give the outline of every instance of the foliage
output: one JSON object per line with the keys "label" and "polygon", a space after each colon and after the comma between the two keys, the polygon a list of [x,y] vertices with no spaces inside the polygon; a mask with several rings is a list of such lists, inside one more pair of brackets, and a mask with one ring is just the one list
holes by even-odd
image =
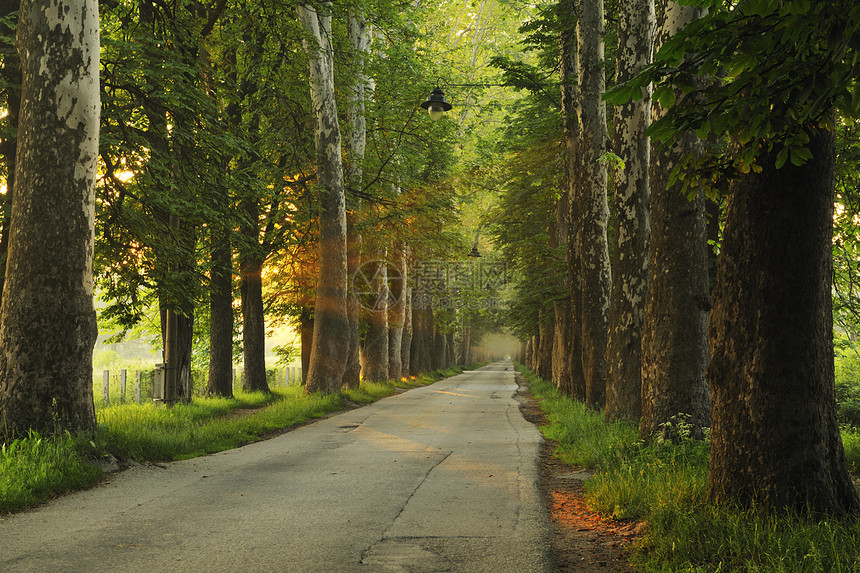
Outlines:
{"label": "foliage", "polygon": [[852,335],[860,334],[860,251],[860,234],[857,227],[860,222],[860,174],[857,169],[860,159],[860,123],[855,119],[840,117],[837,122],[836,194],[835,201],[833,252],[833,308],[834,326],[843,332]]}
{"label": "foliage", "polygon": [[695,2],[708,12],[662,45],[651,64],[640,76],[609,91],[607,98],[616,103],[639,97],[640,87],[655,81],[654,100],[670,110],[664,118],[651,125],[650,134],[666,143],[692,130],[701,138],[729,138],[702,159],[691,158],[673,172],[694,192],[701,187],[724,192],[733,176],[761,168],[755,162],[762,151],[774,151],[778,168],[788,162],[798,166],[810,159],[808,130],[823,124],[832,125],[834,108],[851,117],[860,113],[860,94],[856,80],[860,63],[855,54],[860,36],[860,7],[850,0],[827,2],[756,0]]}

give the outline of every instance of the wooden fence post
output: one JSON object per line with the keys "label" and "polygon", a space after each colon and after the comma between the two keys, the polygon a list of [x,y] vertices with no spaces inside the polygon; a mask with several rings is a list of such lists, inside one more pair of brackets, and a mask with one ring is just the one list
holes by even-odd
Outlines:
{"label": "wooden fence post", "polygon": [[109,370],[103,370],[103,402],[107,405],[109,402],[109,390],[110,374]]}

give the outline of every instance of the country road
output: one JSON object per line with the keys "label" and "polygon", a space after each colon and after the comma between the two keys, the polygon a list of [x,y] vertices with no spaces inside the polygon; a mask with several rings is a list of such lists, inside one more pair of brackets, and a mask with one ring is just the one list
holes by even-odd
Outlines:
{"label": "country road", "polygon": [[158,466],[139,466],[111,476],[106,484],[55,500],[41,508],[0,519],[0,568],[2,572],[295,572],[468,572],[519,573],[552,571],[548,549],[549,522],[537,487],[540,432],[520,415],[512,363],[500,362],[307,425],[274,438],[220,454]]}

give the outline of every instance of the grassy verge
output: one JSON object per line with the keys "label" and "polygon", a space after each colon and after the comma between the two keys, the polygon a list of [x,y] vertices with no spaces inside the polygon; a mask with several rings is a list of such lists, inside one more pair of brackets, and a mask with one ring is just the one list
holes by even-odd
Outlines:
{"label": "grassy verge", "polygon": [[[835,521],[787,512],[745,511],[730,507],[715,507],[707,502],[709,443],[683,438],[683,422],[679,443],[641,444],[635,426],[623,423],[606,423],[600,414],[586,410],[583,405],[559,394],[554,385],[538,378],[527,370],[521,369],[534,394],[541,402],[549,424],[541,429],[547,438],[558,441],[558,456],[566,462],[595,469],[596,475],[586,483],[587,503],[591,509],[622,520],[642,520],[648,523],[645,535],[639,540],[633,556],[634,564],[644,572],[732,572],[736,571],[801,573],[805,572],[860,573],[860,521]],[[852,432],[842,434],[849,463],[855,471],[860,465],[860,435]]]}
{"label": "grassy verge", "polygon": [[236,392],[235,398],[199,398],[188,404],[179,404],[169,408],[150,403],[102,405],[97,407],[98,432],[93,436],[73,436],[68,433],[56,436],[41,436],[35,433],[7,444],[0,444],[0,513],[15,511],[41,503],[60,494],[94,485],[105,476],[93,460],[112,457],[140,462],[160,462],[185,459],[233,448],[262,438],[282,430],[348,407],[351,403],[366,404],[405,389],[419,387],[462,372],[463,368],[453,368],[393,383],[362,383],[359,388],[328,395],[320,394],[306,395],[300,385],[278,388],[270,394]]}

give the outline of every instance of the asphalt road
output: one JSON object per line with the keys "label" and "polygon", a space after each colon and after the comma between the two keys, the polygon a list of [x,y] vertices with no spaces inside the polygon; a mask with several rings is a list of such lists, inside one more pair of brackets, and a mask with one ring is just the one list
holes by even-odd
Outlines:
{"label": "asphalt road", "polygon": [[272,439],[227,452],[163,466],[140,466],[111,476],[108,483],[52,501],[38,509],[0,519],[0,572],[97,572],[101,571],[166,572],[467,572],[518,573],[551,571],[547,540],[549,525],[537,485],[537,459],[541,437],[537,429],[520,415],[512,363],[501,362],[310,424]]}

